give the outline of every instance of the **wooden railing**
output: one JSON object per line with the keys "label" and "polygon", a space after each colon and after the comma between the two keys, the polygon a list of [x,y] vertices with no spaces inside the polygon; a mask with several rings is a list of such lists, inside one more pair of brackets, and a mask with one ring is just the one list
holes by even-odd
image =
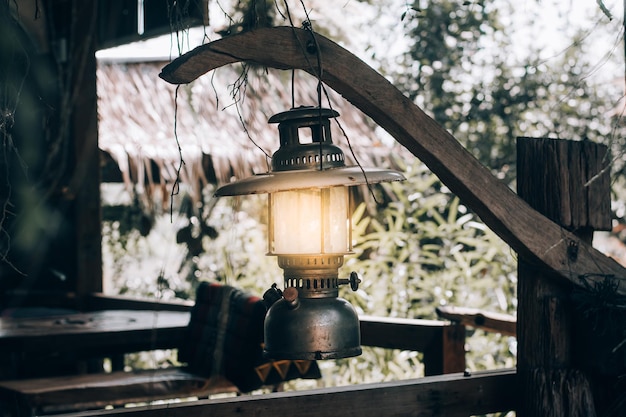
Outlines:
{"label": "wooden railing", "polygon": [[[367,346],[416,351],[422,352],[426,376],[460,372],[465,371],[465,324],[445,321],[360,316],[362,346]],[[92,294],[86,304],[93,310],[106,310],[115,309],[148,310],[189,311],[194,304],[191,302],[166,302],[138,299],[120,296],[110,296],[99,294]]]}
{"label": "wooden railing", "polygon": [[204,417],[209,416],[232,417],[248,416],[267,417],[283,416],[314,417],[356,416],[363,417],[398,416],[427,417],[467,417],[473,415],[513,410],[517,409],[517,378],[515,370],[502,370],[471,374],[450,374],[410,380],[320,389],[296,392],[283,392],[260,395],[195,401],[186,403],[109,410],[98,412],[67,414],[62,417],[104,416],[149,417]]}
{"label": "wooden railing", "polygon": [[516,336],[516,332],[517,321],[515,316],[507,314],[488,312],[479,309],[451,306],[441,306],[436,308],[436,312],[439,318],[444,319],[467,326],[484,330],[488,332],[497,333],[509,336]]}
{"label": "wooden railing", "polygon": [[[432,416],[466,416],[516,409],[517,378],[515,370],[471,373],[465,371],[465,328],[464,324],[441,321],[360,316],[362,345],[423,352],[426,378],[295,392],[287,392],[222,399],[198,400],[174,405],[137,407],[70,414],[66,416],[113,415],[187,417],[210,415],[229,416],[242,415],[269,416],[294,414],[300,416],[357,415],[361,417],[387,415]],[[194,375],[169,373],[159,370],[145,375],[121,373],[101,375],[95,374],[26,381],[19,381],[13,385],[2,382],[22,404],[21,410],[29,410],[36,414],[48,411],[81,410],[110,404],[120,406],[130,402],[151,401],[185,396],[185,387],[189,388],[188,396],[201,396],[223,392],[233,392],[237,389],[221,381],[209,390],[197,389],[203,383]],[[189,303],[170,303],[134,300],[122,297],[109,297],[95,295],[89,303],[93,308],[110,310],[121,309],[162,311],[167,310],[186,311],[192,307]],[[170,344],[175,347],[179,340],[172,340]],[[182,330],[171,335],[184,335]]]}
{"label": "wooden railing", "polygon": [[[291,415],[323,417],[341,415],[357,415],[361,417],[378,417],[382,415],[447,416],[456,417],[515,410],[517,406],[518,379],[515,369],[473,373],[465,372],[465,325],[449,322],[364,316],[360,318],[362,345],[423,352],[426,377],[417,379],[311,390],[193,401],[177,404],[143,406],[121,409],[92,411],[65,415],[66,417],[77,416],[184,417],[215,415],[222,417],[247,415],[264,416]],[[91,305],[98,308],[152,309],[188,309],[191,305],[147,302],[116,297],[95,296]]]}

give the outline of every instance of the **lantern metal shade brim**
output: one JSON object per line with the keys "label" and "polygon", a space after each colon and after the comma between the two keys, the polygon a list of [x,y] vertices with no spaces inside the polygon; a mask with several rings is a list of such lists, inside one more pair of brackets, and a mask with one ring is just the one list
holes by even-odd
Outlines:
{"label": "lantern metal shade brim", "polygon": [[323,170],[296,170],[272,172],[260,174],[227,184],[217,189],[215,193],[215,197],[270,193],[281,191],[314,188],[321,188],[337,186],[352,186],[385,182],[402,181],[406,179],[403,174],[397,171],[375,168],[363,168],[356,166],[333,168]]}

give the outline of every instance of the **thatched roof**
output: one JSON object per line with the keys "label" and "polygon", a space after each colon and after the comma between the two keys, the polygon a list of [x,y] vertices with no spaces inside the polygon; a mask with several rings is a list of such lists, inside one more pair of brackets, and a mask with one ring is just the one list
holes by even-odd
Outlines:
{"label": "thatched roof", "polygon": [[[158,78],[159,71],[168,62],[126,63],[99,61],[97,74],[99,125],[99,147],[115,160],[127,185],[141,188],[156,181],[170,186],[175,181],[182,156],[184,163],[180,172],[180,179],[183,184],[190,184],[196,197],[204,185],[211,183],[221,184],[230,181],[232,177],[241,178],[268,170],[269,161],[264,153],[270,155],[279,147],[277,126],[266,123],[271,115],[290,109],[292,105],[292,72],[250,67],[244,83],[241,66],[224,67],[205,75],[189,85],[181,86],[176,94],[176,87]],[[337,124],[333,123],[333,141],[342,147],[348,159],[354,162],[348,144],[347,136],[361,166],[388,166],[391,151],[400,152],[402,148],[366,116],[331,90],[326,88],[330,98],[330,105],[342,115],[337,119],[346,136]],[[305,73],[297,71],[293,84],[294,105],[317,105],[317,79]],[[329,107],[328,99],[323,96],[323,106]]]}

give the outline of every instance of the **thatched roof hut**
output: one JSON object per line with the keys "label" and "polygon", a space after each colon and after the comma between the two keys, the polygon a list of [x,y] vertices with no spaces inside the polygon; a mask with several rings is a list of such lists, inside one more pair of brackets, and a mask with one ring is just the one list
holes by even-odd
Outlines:
{"label": "thatched roof hut", "polygon": [[[318,104],[317,80],[306,73],[295,73],[254,67],[228,66],[205,75],[191,84],[177,88],[160,79],[158,74],[167,61],[138,62],[123,62],[100,59],[98,65],[99,148],[112,158],[127,186],[140,192],[166,187],[168,196],[177,176],[195,198],[200,195],[200,190],[207,184],[221,184],[256,173],[265,172],[269,169],[269,155],[278,148],[278,132],[276,126],[266,123],[270,116],[296,106]],[[327,87],[322,97],[322,106],[331,106],[341,115],[333,125],[333,141],[341,146],[350,162],[357,160],[363,166],[389,166],[391,152],[405,151],[389,135],[378,127],[365,115]]]}

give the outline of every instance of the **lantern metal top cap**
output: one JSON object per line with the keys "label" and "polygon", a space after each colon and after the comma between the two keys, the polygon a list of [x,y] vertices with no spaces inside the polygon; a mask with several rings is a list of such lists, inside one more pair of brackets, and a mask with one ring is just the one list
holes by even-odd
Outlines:
{"label": "lantern metal top cap", "polygon": [[216,190],[215,197],[252,194],[273,193],[271,192],[311,188],[322,188],[336,186],[353,186],[365,184],[371,184],[383,182],[402,181],[406,179],[403,174],[397,171],[375,168],[363,168],[356,166],[333,168],[325,170],[271,172],[252,176],[223,186]]}
{"label": "lantern metal top cap", "polygon": [[286,121],[309,120],[334,118],[339,116],[339,113],[335,110],[326,108],[309,106],[300,106],[274,115],[269,118],[268,123],[280,123]]}
{"label": "lantern metal top cap", "polygon": [[[272,156],[272,168],[270,172],[257,175],[222,186],[215,193],[216,197],[266,193],[290,190],[339,186],[349,186],[406,180],[400,172],[376,168],[364,168],[357,166],[346,166],[344,153],[340,148],[333,144],[330,129],[330,118],[338,117],[339,113],[331,109],[303,106],[274,115],[269,119],[269,123],[278,123],[280,147]],[[299,130],[310,129],[311,143],[300,143]]]}
{"label": "lantern metal top cap", "polygon": [[[272,156],[272,171],[285,171],[336,168],[345,166],[345,157],[343,151],[332,142],[330,119],[340,115],[335,110],[318,107],[302,106],[274,115],[269,119],[269,123],[278,123],[280,147]],[[300,134],[308,131],[310,142],[306,143]]]}

